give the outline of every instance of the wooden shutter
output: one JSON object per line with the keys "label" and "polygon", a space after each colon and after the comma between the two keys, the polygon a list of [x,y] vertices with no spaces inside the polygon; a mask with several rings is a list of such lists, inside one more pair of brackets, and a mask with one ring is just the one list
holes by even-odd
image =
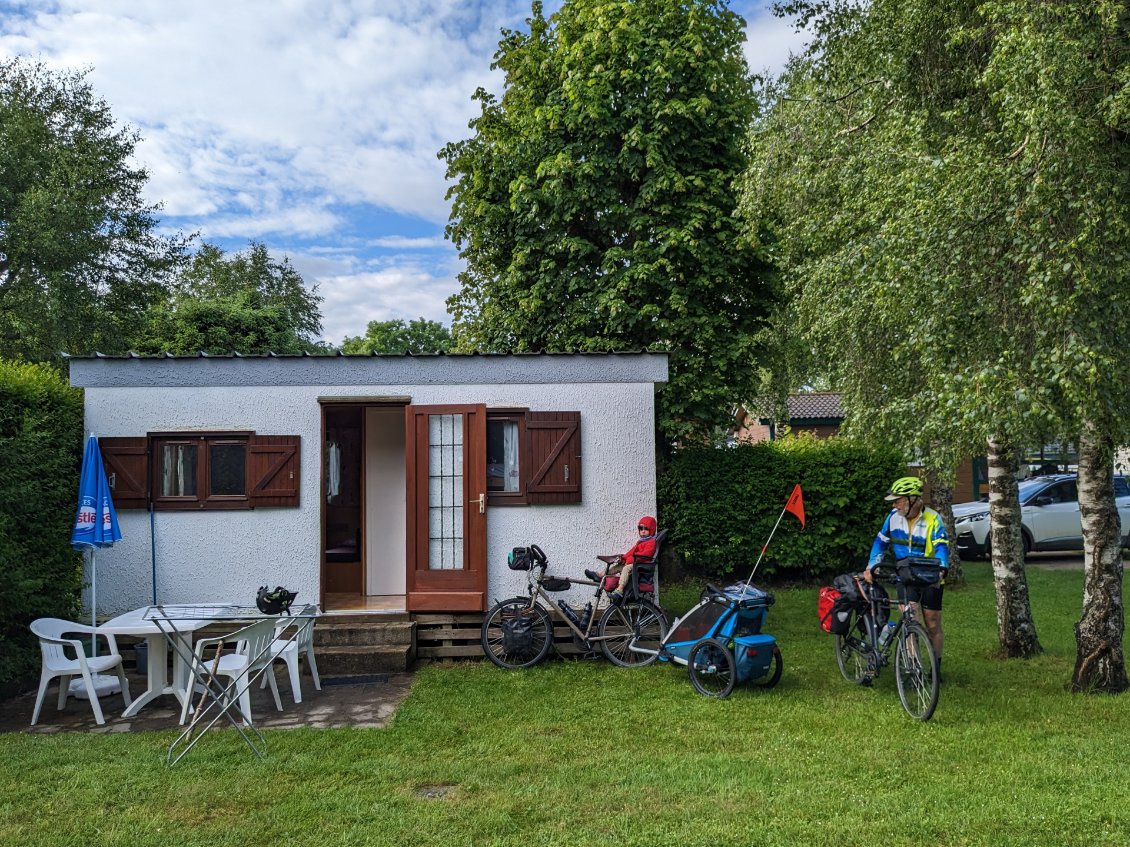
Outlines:
{"label": "wooden shutter", "polygon": [[98,439],[115,509],[146,509],[148,505],[148,439],[144,437],[108,437]]}
{"label": "wooden shutter", "polygon": [[300,467],[300,436],[277,436],[251,435],[248,444],[248,477],[249,485],[248,496],[251,506],[299,507]]}
{"label": "wooden shutter", "polygon": [[581,502],[581,437],[579,412],[532,412],[526,412],[527,460],[527,501],[532,504],[564,504]]}

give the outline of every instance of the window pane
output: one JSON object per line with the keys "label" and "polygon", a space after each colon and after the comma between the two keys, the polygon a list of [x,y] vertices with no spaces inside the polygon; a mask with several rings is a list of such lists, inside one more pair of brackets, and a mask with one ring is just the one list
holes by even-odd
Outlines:
{"label": "window pane", "polygon": [[210,447],[210,459],[209,474],[210,494],[221,496],[240,496],[245,494],[246,464],[246,448],[243,444],[221,443],[212,443]]}
{"label": "window pane", "polygon": [[498,492],[517,492],[519,488],[519,470],[518,425],[516,421],[496,420],[487,423],[487,490]]}
{"label": "window pane", "polygon": [[196,496],[197,449],[195,444],[185,444],[167,443],[162,445],[160,470],[161,484],[161,497],[187,497]]}
{"label": "window pane", "polygon": [[429,415],[429,516],[429,569],[455,570],[463,568],[462,534],[463,530],[463,508],[462,446],[463,416],[457,415]]}

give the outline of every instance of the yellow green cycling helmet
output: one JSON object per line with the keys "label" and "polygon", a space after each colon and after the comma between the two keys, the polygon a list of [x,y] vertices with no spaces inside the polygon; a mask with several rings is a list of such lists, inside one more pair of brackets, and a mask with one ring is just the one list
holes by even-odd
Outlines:
{"label": "yellow green cycling helmet", "polygon": [[893,482],[888,493],[885,498],[888,501],[892,501],[902,497],[920,497],[923,492],[923,483],[921,478],[912,476],[905,476],[897,479]]}

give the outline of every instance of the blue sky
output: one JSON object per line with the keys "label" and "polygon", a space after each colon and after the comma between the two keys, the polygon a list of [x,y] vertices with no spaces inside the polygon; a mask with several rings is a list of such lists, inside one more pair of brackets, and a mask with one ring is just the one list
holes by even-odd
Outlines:
{"label": "blue sky", "polygon": [[[324,339],[333,343],[363,332],[368,321],[422,316],[450,324],[444,301],[457,288],[458,256],[442,235],[448,214],[444,168],[435,153],[447,142],[465,137],[476,108],[470,97],[479,85],[500,94],[503,79],[489,68],[502,27],[519,28],[531,9],[528,0],[417,0],[411,3],[369,0],[0,0],[0,55],[34,57],[55,68],[90,69],[89,80],[119,122],[133,125],[143,136],[136,155],[149,172],[148,200],[164,204],[160,219],[167,229],[198,234],[228,250],[244,249],[250,240],[263,241],[274,256],[286,256],[323,298]],[[731,6],[747,20],[747,55],[752,71],[778,71],[802,41],[789,23],[773,17],[761,0],[735,0]]]}

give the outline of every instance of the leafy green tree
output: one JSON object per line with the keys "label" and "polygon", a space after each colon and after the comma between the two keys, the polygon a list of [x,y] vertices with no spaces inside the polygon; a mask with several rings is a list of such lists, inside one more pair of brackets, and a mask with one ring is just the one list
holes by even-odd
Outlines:
{"label": "leafy green tree", "polygon": [[19,58],[0,60],[0,355],[40,361],[57,359],[59,353],[124,352],[143,321],[147,307],[163,298],[166,280],[182,259],[184,240],[157,235],[156,206],[148,205],[141,199],[148,175],[130,162],[139,136],[131,129],[116,126],[108,105],[97,97],[82,73],[53,72],[36,63]]}
{"label": "leafy green tree", "polygon": [[321,349],[315,337],[321,332],[320,298],[315,289],[307,289],[301,276],[285,258],[281,261],[273,260],[263,244],[252,242],[247,252],[228,255],[216,246],[205,243],[193,257],[184,275],[174,283],[169,299],[151,311],[147,332],[137,341],[136,348],[141,353],[169,352],[176,354],[192,354],[198,352],[260,354],[268,352],[295,353]]}
{"label": "leafy green tree", "polygon": [[406,353],[421,354],[448,352],[452,347],[451,333],[443,324],[421,317],[406,323],[402,320],[373,321],[369,322],[364,336],[346,337],[342,345],[342,352],[348,354],[402,354]]}
{"label": "leafy green tree", "polygon": [[1129,268],[1130,183],[1127,179],[1127,16],[1123,2],[1035,4],[1010,0],[879,1],[789,4],[817,33],[810,55],[794,63],[773,98],[771,116],[753,136],[757,151],[747,190],[747,212],[759,226],[770,220],[804,338],[828,361],[845,390],[845,403],[864,427],[892,435],[908,430],[927,463],[942,468],[961,450],[989,444],[995,576],[1002,647],[1012,656],[1038,651],[1024,580],[1013,469],[1015,446],[1054,435],[1080,441],[1080,498],[1087,548],[1084,614],[1076,633],[1080,658],[1072,685],[1077,689],[1121,690],[1127,686],[1121,644],[1121,564],[1110,476],[1110,445],[1124,442],[1130,402],[1120,384],[1130,365],[1130,348],[1120,342],[1130,325],[1123,292]]}
{"label": "leafy green tree", "polygon": [[494,351],[572,351],[664,349],[670,353],[671,380],[659,393],[658,424],[668,437],[705,432],[724,421],[755,379],[756,336],[766,309],[765,267],[739,229],[735,181],[747,163],[742,140],[754,109],[753,89],[742,51],[743,21],[718,0],[568,0],[548,19],[535,1],[526,31],[504,31],[493,65],[504,73],[506,90],[500,99],[480,88],[473,97],[481,104],[470,138],[446,145],[439,155],[447,163],[452,211],[447,231],[466,263],[459,292],[448,300],[458,347]]}

